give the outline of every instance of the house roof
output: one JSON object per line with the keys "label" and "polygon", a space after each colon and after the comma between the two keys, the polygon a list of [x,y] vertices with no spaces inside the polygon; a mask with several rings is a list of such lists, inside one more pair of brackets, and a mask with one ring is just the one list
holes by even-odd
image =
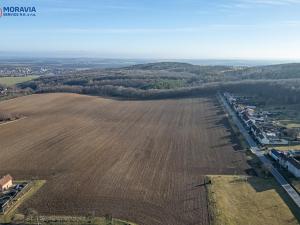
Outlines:
{"label": "house roof", "polygon": [[247,123],[249,123],[249,126],[253,126],[254,124],[252,120],[251,120]]}
{"label": "house roof", "polygon": [[288,161],[295,167],[300,170],[300,162],[295,159],[296,158],[290,157]]}
{"label": "house roof", "polygon": [[272,154],[278,157],[281,157],[282,153],[274,149],[272,149],[271,152]]}
{"label": "house roof", "polygon": [[266,138],[260,133],[259,132],[258,137],[262,140]]}
{"label": "house roof", "polygon": [[260,131],[256,125],[253,125],[252,127],[255,132],[260,132]]}
{"label": "house roof", "polygon": [[3,186],[4,185],[11,180],[12,180],[12,178],[9,174],[5,176],[0,179],[0,186]]}
{"label": "house roof", "polygon": [[287,161],[291,164],[296,168],[300,170],[300,162],[293,157],[289,157],[288,155],[284,154],[281,152],[274,149],[273,150],[272,148],[271,153],[279,158],[280,158],[285,161]]}
{"label": "house roof", "polygon": [[248,122],[250,120],[248,116],[247,117],[246,113],[243,113],[242,119],[246,122]]}

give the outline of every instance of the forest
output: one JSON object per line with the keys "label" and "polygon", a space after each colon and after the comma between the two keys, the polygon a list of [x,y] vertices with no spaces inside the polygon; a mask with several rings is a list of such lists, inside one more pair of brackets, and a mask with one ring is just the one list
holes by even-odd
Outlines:
{"label": "forest", "polygon": [[35,93],[65,92],[130,99],[151,99],[174,98],[214,94],[218,91],[225,90],[263,95],[271,101],[280,101],[286,103],[296,103],[300,101],[300,64],[288,64],[254,67],[214,66],[201,66],[184,63],[162,62],[164,63],[155,63],[143,64],[120,68],[106,69],[93,69],[76,71],[57,76],[42,76],[37,79],[19,84],[18,88],[26,92]]}

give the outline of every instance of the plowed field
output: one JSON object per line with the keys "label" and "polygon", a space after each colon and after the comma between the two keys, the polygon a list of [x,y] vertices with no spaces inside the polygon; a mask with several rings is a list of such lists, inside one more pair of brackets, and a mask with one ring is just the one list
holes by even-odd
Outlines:
{"label": "plowed field", "polygon": [[230,130],[225,116],[214,97],[150,101],[120,101],[73,94],[45,94],[22,97],[0,103],[0,110],[19,113],[27,117],[18,121],[0,126],[0,175],[7,173],[18,179],[44,179],[48,181],[41,190],[22,206],[36,209],[41,214],[85,215],[93,212],[97,215],[111,214],[115,217],[132,221],[142,225],[197,225],[209,223],[206,192],[203,184],[203,174],[243,174],[247,166],[245,159]]}

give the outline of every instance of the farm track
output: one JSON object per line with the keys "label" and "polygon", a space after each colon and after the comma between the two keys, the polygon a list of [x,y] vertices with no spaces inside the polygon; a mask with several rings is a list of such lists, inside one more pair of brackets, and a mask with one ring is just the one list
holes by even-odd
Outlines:
{"label": "farm track", "polygon": [[206,174],[243,174],[248,167],[243,154],[238,152],[239,148],[229,129],[227,121],[215,98],[195,98],[175,100],[143,101],[119,101],[73,94],[43,94],[23,97],[0,103],[0,111],[20,113],[28,118],[0,127],[0,174],[10,173],[18,179],[36,178],[48,180],[45,186],[30,200],[23,205],[23,209],[28,207],[37,209],[40,214],[85,215],[94,211],[98,216],[110,213],[115,217],[135,222],[141,225],[209,225],[205,187],[201,185]]}

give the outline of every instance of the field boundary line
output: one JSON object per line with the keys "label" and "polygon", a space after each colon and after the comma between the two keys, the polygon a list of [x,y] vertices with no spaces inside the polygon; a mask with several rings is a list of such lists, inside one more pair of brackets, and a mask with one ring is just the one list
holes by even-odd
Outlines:
{"label": "field boundary line", "polygon": [[24,119],[29,118],[27,117],[22,117],[22,118],[15,120],[2,123],[0,123],[0,126],[2,126],[16,122],[17,122]]}

